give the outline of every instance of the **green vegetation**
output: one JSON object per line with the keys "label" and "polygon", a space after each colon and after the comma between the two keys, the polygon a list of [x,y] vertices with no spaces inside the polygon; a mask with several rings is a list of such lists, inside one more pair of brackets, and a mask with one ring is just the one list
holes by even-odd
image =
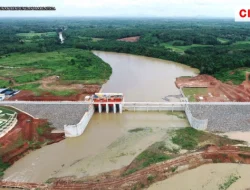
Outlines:
{"label": "green vegetation", "polygon": [[250,68],[238,68],[240,69],[229,70],[221,71],[216,74],[215,77],[224,82],[226,82],[230,81],[234,84],[238,85],[242,83],[242,82],[246,80],[246,72],[250,72]]}
{"label": "green vegetation", "polygon": [[178,166],[173,167],[171,169],[172,173],[174,173],[178,168]]}
{"label": "green vegetation", "polygon": [[219,190],[226,190],[241,177],[234,174],[233,174],[229,176],[225,183],[221,184],[220,186],[219,184]]}
{"label": "green vegetation", "polygon": [[128,175],[133,173],[139,170],[149,166],[152,164],[160,162],[173,158],[173,156],[164,153],[165,149],[165,148],[162,147],[166,145],[165,144],[164,142],[157,142],[150,146],[135,158],[130,167],[125,171],[123,175]]}
{"label": "green vegetation", "polygon": [[4,172],[10,165],[8,163],[4,163],[0,157],[0,176],[1,178],[4,174]]}
{"label": "green vegetation", "polygon": [[36,130],[39,135],[43,135],[44,133],[44,128],[43,127],[40,127],[36,128]]}
{"label": "green vegetation", "polygon": [[137,129],[132,129],[127,132],[132,132],[130,133],[135,132],[139,132],[144,130],[144,128],[135,128]]}
{"label": "green vegetation", "polygon": [[238,144],[242,144],[246,143],[244,141],[234,140],[229,139],[226,137],[222,137],[209,133],[203,131],[199,131],[191,127],[185,127],[187,128],[182,128],[175,131],[174,132],[174,136],[173,134],[172,141],[173,143],[178,145],[183,149],[190,150],[194,150],[200,148],[206,144],[213,144],[219,146],[231,145]]}
{"label": "green vegetation", "polygon": [[21,54],[19,53],[11,54],[11,56],[0,59],[0,65],[12,67],[18,67],[18,76],[16,76],[15,68],[9,69],[7,73],[4,71],[1,76],[7,75],[10,77],[15,77],[20,83],[29,82],[35,81],[40,79],[45,76],[59,75],[64,80],[85,80],[98,79],[102,81],[107,80],[111,73],[111,69],[109,65],[105,63],[99,58],[88,51],[84,51],[76,49],[63,49],[58,51],[43,53],[34,53]]}
{"label": "green vegetation", "polygon": [[217,38],[217,39],[221,44],[225,44],[229,42],[230,42],[230,40],[222,38]]}
{"label": "green vegetation", "polygon": [[[186,128],[181,128],[170,132],[171,140],[168,136],[166,141],[160,141],[153,144],[146,149],[135,158],[122,174],[124,176],[129,175],[153,164],[172,159],[180,155],[180,150],[186,150],[191,151],[201,149],[209,145],[213,144],[219,146],[231,145],[240,144],[247,144],[243,141],[228,139],[227,137],[223,137],[210,133],[202,131],[199,131],[193,128],[189,127],[184,127]],[[179,168],[177,166],[173,166],[168,170],[173,173]],[[240,155],[241,157],[245,157],[245,155]],[[214,162],[220,162],[219,159]],[[167,143],[168,140],[173,141]],[[250,148],[248,147],[247,151]]]}
{"label": "green vegetation", "polygon": [[173,41],[173,42],[164,43],[160,44],[166,48],[166,49],[170,49],[178,53],[184,54],[185,51],[191,48],[196,47],[213,47],[210,45],[194,44],[190,45],[182,46],[184,45],[174,45],[177,44],[177,41]]}
{"label": "green vegetation", "polygon": [[57,36],[57,33],[56,32],[52,32],[40,33],[31,32],[27,33],[17,33],[16,35],[20,37],[29,38],[37,37],[48,36]]}
{"label": "green vegetation", "polygon": [[180,129],[174,132],[177,134],[173,137],[172,138],[173,143],[177,144],[178,145],[183,149],[191,150],[196,149],[199,143],[199,139],[203,134],[204,136],[204,132],[196,130],[190,127],[188,127],[186,128]]}
{"label": "green vegetation", "polygon": [[202,95],[200,96],[205,95],[209,94],[208,93],[208,92],[207,88],[182,88],[182,90],[184,94],[189,100],[191,102],[196,102],[195,96],[198,95]]}
{"label": "green vegetation", "polygon": [[73,90],[64,90],[58,91],[52,90],[54,91],[50,90],[46,92],[50,92],[52,95],[59,96],[70,96],[76,94],[77,92]]}
{"label": "green vegetation", "polygon": [[[37,89],[42,78],[50,76],[60,76],[60,81],[70,81],[72,82],[77,81],[81,81],[81,83],[88,84],[94,81],[96,83],[104,83],[108,79],[111,74],[112,70],[110,66],[102,61],[101,59],[94,55],[90,52],[77,49],[63,49],[58,51],[43,53],[35,53],[35,52],[23,54],[15,53],[10,56],[0,59],[0,65],[11,67],[11,69],[4,69],[0,70],[1,76],[5,77],[9,77],[13,79],[19,86],[15,86],[15,88],[22,89],[31,90],[39,94],[39,90]],[[50,91],[56,95],[67,96],[75,93],[75,91],[69,90],[63,91]],[[32,84],[28,84],[28,83],[37,81],[37,83]],[[4,85],[5,85],[10,81],[5,81]]]}
{"label": "green vegetation", "polygon": [[150,182],[148,183],[152,183],[155,178],[155,176],[149,175],[147,178],[147,180]]}
{"label": "green vegetation", "polygon": [[44,124],[46,125],[42,125],[36,128],[37,133],[40,135],[44,135],[44,134],[47,130],[51,128],[50,124]]}
{"label": "green vegetation", "polygon": [[[89,53],[81,53],[75,51],[81,51],[74,49],[113,51],[118,52],[136,54],[179,62],[199,69],[202,74],[209,74],[220,77],[220,76],[226,81],[232,79],[227,79],[230,75],[222,76],[223,72],[228,72],[232,70],[244,67],[250,67],[250,59],[249,55],[250,51],[249,25],[245,23],[236,23],[231,19],[145,19],[141,18],[135,19],[97,19],[93,18],[83,19],[79,18],[69,19],[65,18],[60,20],[52,18],[50,19],[0,19],[0,25],[1,29],[0,34],[0,66],[10,66],[15,68],[7,68],[0,69],[0,76],[7,76],[9,71],[11,77],[15,78],[21,84],[27,81],[36,81],[47,75],[55,74],[59,75],[65,80],[82,80],[88,83],[94,81],[101,83],[108,79],[111,72],[110,68],[95,57]],[[129,43],[117,41],[117,39],[134,36],[140,36],[140,40],[135,43]],[[33,72],[26,69],[29,68],[42,69],[41,72],[37,73],[29,79]],[[62,45],[57,34],[58,32],[62,32],[66,42]],[[240,83],[236,79],[234,83]],[[19,76],[27,75],[23,78]],[[67,29],[63,27],[67,25]]]}
{"label": "green vegetation", "polygon": [[5,88],[9,86],[10,85],[9,81],[5,80],[0,80],[0,88]]}
{"label": "green vegetation", "polygon": [[186,116],[185,112],[180,111],[176,111],[172,112],[173,111],[169,111],[168,110],[167,115],[171,115],[175,116],[180,119],[185,119],[186,117]]}

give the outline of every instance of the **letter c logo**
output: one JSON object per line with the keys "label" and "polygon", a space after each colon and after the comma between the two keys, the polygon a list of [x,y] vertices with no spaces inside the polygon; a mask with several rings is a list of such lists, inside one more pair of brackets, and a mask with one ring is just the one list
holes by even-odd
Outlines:
{"label": "letter c logo", "polygon": [[247,16],[246,13],[247,11],[244,9],[242,9],[242,11],[241,9],[239,13],[240,17],[245,18]]}

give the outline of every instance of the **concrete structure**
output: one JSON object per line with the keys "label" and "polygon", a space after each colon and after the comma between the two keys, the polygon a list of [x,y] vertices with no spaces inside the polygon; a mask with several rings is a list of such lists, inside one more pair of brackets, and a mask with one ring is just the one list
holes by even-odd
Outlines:
{"label": "concrete structure", "polygon": [[89,109],[88,110],[83,116],[81,120],[78,124],[74,125],[64,125],[64,130],[66,138],[67,137],[76,137],[82,135],[85,130],[88,124],[94,113],[94,107],[93,105],[89,105]]}
{"label": "concrete structure", "polygon": [[[191,126],[197,129],[204,130],[206,129],[210,131],[249,131],[250,127],[248,120],[250,116],[250,102],[187,102],[184,98],[181,102],[121,102],[122,110],[135,111],[185,111]],[[89,101],[60,101],[56,102],[42,101],[1,101],[0,105],[12,106],[28,113],[37,118],[47,119],[55,127],[60,130],[65,129],[65,126],[69,126],[72,128],[64,131],[70,134],[66,136],[76,136],[81,134],[85,129],[94,111],[90,106],[97,105],[101,103]],[[101,102],[105,107],[109,104],[115,104],[118,102]],[[109,114],[113,114],[110,110],[106,110]],[[103,112],[102,114],[107,114]]]}
{"label": "concrete structure", "polygon": [[5,98],[5,94],[0,94],[0,101],[3,101]]}
{"label": "concrete structure", "polygon": [[[6,114],[10,116],[9,117],[7,121],[4,121],[4,123],[4,127],[3,125],[0,129],[0,138],[2,137],[15,127],[15,124],[16,126],[18,120],[17,119],[17,114],[15,111],[14,114]],[[0,121],[3,122],[2,119],[0,118]]]}
{"label": "concrete structure", "polygon": [[124,98],[122,93],[96,93],[92,96],[92,100],[94,104],[95,110],[99,110],[97,111],[102,114],[103,110],[107,113],[109,113],[112,109],[113,113],[117,113],[116,112],[122,113],[123,108],[122,107],[122,103],[123,105]]}

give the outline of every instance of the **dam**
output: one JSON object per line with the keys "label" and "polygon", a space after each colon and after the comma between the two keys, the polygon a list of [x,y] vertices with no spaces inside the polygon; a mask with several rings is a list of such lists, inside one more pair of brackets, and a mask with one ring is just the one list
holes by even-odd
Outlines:
{"label": "dam", "polygon": [[[162,137],[167,135],[168,130],[190,126],[189,122],[194,119],[187,119],[187,115],[182,113],[178,113],[177,108],[184,110],[184,106],[188,105],[190,111],[195,118],[202,120],[208,119],[207,130],[213,129],[218,123],[214,118],[213,111],[220,117],[221,111],[225,112],[225,109],[217,109],[217,105],[206,105],[202,106],[192,105],[186,102],[181,102],[179,98],[169,97],[170,101],[165,101],[165,96],[179,95],[180,93],[174,84],[175,78],[181,76],[196,76],[197,70],[181,64],[150,58],[125,54],[102,52],[93,52],[112,66],[113,73],[109,81],[103,85],[102,93],[123,93],[122,112],[116,110],[116,113],[110,108],[107,114],[106,103],[92,102],[87,102],[83,101],[79,102],[30,102],[30,103],[18,101],[12,102],[0,102],[1,105],[13,106],[38,118],[46,118],[56,128],[62,130],[70,126],[66,134],[70,137],[58,143],[47,146],[32,152],[16,162],[5,172],[4,181],[28,182],[44,182],[51,177],[75,176],[80,177],[97,174],[126,166],[139,154],[145,149],[153,143],[159,141]],[[237,129],[245,123],[239,122],[234,125],[227,124]],[[129,131],[140,128],[144,130],[139,133],[132,133]],[[232,115],[241,107],[237,107],[235,110],[231,110]],[[242,111],[249,114],[248,107]],[[99,104],[102,104],[101,113],[99,113]],[[89,119],[88,123],[84,118]]]}

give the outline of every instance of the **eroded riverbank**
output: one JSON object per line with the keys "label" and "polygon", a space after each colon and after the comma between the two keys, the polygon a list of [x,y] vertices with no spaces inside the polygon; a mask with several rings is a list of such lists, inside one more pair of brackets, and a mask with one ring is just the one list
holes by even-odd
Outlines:
{"label": "eroded riverbank", "polygon": [[[165,129],[188,126],[187,120],[178,118],[177,116],[169,115],[163,112],[158,113],[130,112],[125,112],[122,114],[95,114],[89,124],[82,136],[75,138],[68,138],[58,143],[44,147],[29,154],[15,163],[5,172],[4,179],[8,181],[29,182],[45,182],[48,178],[56,176],[73,175],[80,175],[78,176],[93,174],[119,168],[131,162],[135,156],[144,150],[144,148],[158,140],[162,136],[161,129]],[[136,128],[147,128],[149,129],[140,134],[129,134],[128,131]],[[138,146],[137,146],[133,143],[138,143]]]}
{"label": "eroded riverbank", "polygon": [[[174,187],[174,189],[183,190],[191,189],[194,190],[202,190],[200,189],[207,190],[217,189],[238,190],[245,190],[250,187],[249,181],[250,171],[250,165],[238,164],[228,164],[212,164],[204,165],[194,169],[185,172],[174,176],[170,178],[160,182],[158,182],[149,187],[148,190],[164,190],[168,187]],[[226,183],[232,183],[229,188],[224,188]],[[231,181],[235,176],[237,179],[235,182]]]}

